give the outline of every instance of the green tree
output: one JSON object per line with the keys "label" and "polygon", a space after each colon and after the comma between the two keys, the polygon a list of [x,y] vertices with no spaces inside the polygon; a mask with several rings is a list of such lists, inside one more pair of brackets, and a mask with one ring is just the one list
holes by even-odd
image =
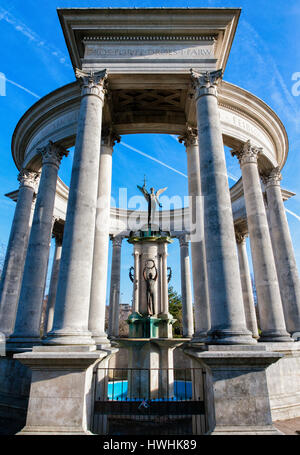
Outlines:
{"label": "green tree", "polygon": [[183,336],[182,333],[182,300],[181,295],[180,295],[174,290],[173,286],[169,286],[168,290],[169,304],[169,311],[172,316],[176,319],[176,321],[173,325],[173,337],[175,338],[179,338]]}

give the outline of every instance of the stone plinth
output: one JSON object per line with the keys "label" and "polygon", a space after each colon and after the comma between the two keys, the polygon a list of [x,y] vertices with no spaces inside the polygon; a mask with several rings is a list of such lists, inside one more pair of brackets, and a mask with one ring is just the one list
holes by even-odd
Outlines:
{"label": "stone plinth", "polygon": [[145,338],[135,339],[126,338],[116,340],[118,344],[128,350],[128,398],[142,398],[151,399],[172,397],[174,393],[173,356],[173,350],[187,341],[187,339],[150,339]]}
{"label": "stone plinth", "polygon": [[272,419],[266,369],[272,364],[276,362],[283,356],[279,353],[266,351],[264,347],[258,350],[256,346],[251,347],[247,346],[229,346],[212,346],[207,347],[187,348],[185,352],[198,362],[206,369],[205,402],[208,424],[207,434],[218,435],[262,435],[266,434],[275,435],[281,433],[272,426]]}
{"label": "stone plinth", "polygon": [[19,434],[26,435],[50,434],[55,435],[61,434],[68,435],[85,435],[92,434],[89,430],[93,403],[92,382],[94,366],[108,356],[112,351],[89,351],[88,347],[80,349],[77,345],[70,349],[66,347],[33,348],[33,351],[21,354],[16,354],[15,358],[32,370],[32,378],[26,424]]}

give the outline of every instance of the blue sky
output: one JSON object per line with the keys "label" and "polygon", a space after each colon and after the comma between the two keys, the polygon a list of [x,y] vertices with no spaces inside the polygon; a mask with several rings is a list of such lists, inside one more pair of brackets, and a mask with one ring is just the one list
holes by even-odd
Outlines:
{"label": "blue sky", "polygon": [[[300,96],[292,95],[293,74],[300,71],[300,2],[296,0],[287,2],[282,0],[214,1],[121,1],[82,1],[50,0],[37,2],[33,0],[0,0],[0,31],[2,39],[0,73],[4,73],[7,79],[6,96],[0,96],[1,133],[0,138],[0,245],[7,243],[15,205],[3,195],[17,188],[17,170],[11,157],[10,146],[13,131],[19,119],[34,102],[51,91],[75,79],[56,11],[58,7],[242,7],[242,12],[225,73],[224,79],[254,93],[272,107],[279,116],[287,129],[290,145],[288,160],[283,170],[282,186],[298,194],[285,204],[287,209],[300,216],[300,156],[298,150],[300,146]],[[183,196],[187,193],[187,168],[184,147],[168,135],[129,135],[121,138],[127,146],[119,144],[114,148],[112,194],[118,203],[118,192],[120,187],[127,187],[129,196],[137,194],[136,183],[142,183],[144,174],[148,175],[148,184],[157,188],[163,186],[169,187],[166,194],[171,197],[176,194]],[[131,246],[124,241],[122,256],[121,301],[128,304],[131,299],[131,284],[128,278],[128,269],[132,265]],[[172,285],[180,292],[179,257],[178,243],[176,239],[169,249],[169,264],[173,269]],[[300,241],[299,236],[300,218],[287,214],[296,254],[297,264],[300,269]],[[69,183],[72,161],[72,153],[63,162],[59,174],[65,182]],[[241,176],[237,160],[226,151],[228,172],[237,177]],[[137,153],[127,145],[148,154],[174,168],[178,173]]]}

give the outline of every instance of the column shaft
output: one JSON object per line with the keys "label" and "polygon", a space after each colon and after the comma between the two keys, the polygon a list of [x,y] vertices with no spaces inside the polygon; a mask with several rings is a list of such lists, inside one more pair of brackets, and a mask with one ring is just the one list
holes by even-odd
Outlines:
{"label": "column shaft", "polygon": [[62,157],[68,154],[66,150],[50,142],[47,146],[40,150],[42,157],[42,169],[40,182],[29,240],[20,295],[15,327],[14,331],[9,340],[10,343],[16,343],[21,347],[31,346],[39,341],[40,337],[40,325],[41,315],[48,264],[49,250],[52,228],[52,221],[56,190],[57,176],[58,170]]}
{"label": "column shaft", "polygon": [[47,306],[47,314],[45,320],[45,334],[51,331],[53,325],[54,311],[57,291],[59,271],[62,249],[62,235],[57,234],[55,237],[55,250],[52,267],[50,283]]}
{"label": "column shaft", "polygon": [[192,298],[192,294],[190,276],[189,246],[187,240],[184,236],[179,238],[180,244],[181,271],[181,285],[182,307],[183,336],[184,337],[192,337],[194,332],[193,315]]}
{"label": "column shaft", "polygon": [[13,220],[2,273],[2,278],[0,284],[0,332],[8,336],[13,332],[18,304],[26,254],[30,229],[31,210],[33,203],[33,199],[39,180],[39,174],[28,170],[22,170],[18,177],[20,184],[17,203]]}
{"label": "column shaft", "polygon": [[120,284],[121,262],[121,252],[122,238],[118,237],[113,237],[113,247],[111,269],[110,297],[109,312],[109,331],[108,335],[111,337],[118,337],[119,333],[119,316],[120,294]]}
{"label": "column shaft", "polygon": [[257,164],[257,157],[261,150],[251,146],[249,141],[240,149],[231,153],[237,155],[241,166],[246,210],[255,281],[257,294],[260,325],[262,333],[259,341],[291,341],[286,329],[277,277],[268,224],[260,182]]}
{"label": "column shaft", "polygon": [[179,141],[184,143],[186,147],[188,173],[188,177],[190,220],[190,228],[191,250],[192,265],[194,300],[195,323],[194,336],[195,341],[200,341],[207,337],[207,333],[210,328],[210,314],[208,290],[205,249],[204,234],[203,206],[201,193],[200,168],[198,138],[198,130],[188,127],[184,136],[180,137]]}
{"label": "column shaft", "polygon": [[162,274],[162,290],[161,295],[162,299],[161,306],[161,314],[166,315],[170,314],[169,313],[169,309],[168,292],[168,282],[167,261],[167,257],[168,255],[166,250],[167,248],[166,244],[163,244],[163,251],[161,256]]}
{"label": "column shaft", "polygon": [[66,344],[93,345],[91,333],[88,329],[91,286],[95,230],[101,136],[102,110],[104,99],[103,83],[106,77],[106,72],[87,74],[77,71],[77,77],[81,78],[82,86],[82,93],[79,116],[67,211],[57,294],[54,317],[53,329],[48,335],[46,343],[62,345]]}
{"label": "column shaft", "polygon": [[255,342],[247,328],[246,324],[235,241],[232,212],[221,127],[217,101],[216,82],[221,75],[220,71],[200,75],[196,73],[191,74],[198,88],[196,92],[199,150],[201,174],[201,192],[203,196],[204,210],[204,218],[205,244],[209,298],[210,302],[211,322],[210,339],[206,342],[214,344],[247,344]]}
{"label": "column shaft", "polygon": [[240,271],[241,282],[243,295],[243,299],[246,319],[247,328],[252,334],[253,338],[258,338],[258,328],[253,294],[252,285],[247,254],[246,243],[246,236],[236,232],[238,254]]}
{"label": "column shaft", "polygon": [[134,286],[133,295],[133,305],[132,312],[134,313],[139,311],[139,266],[140,266],[139,262],[140,257],[139,252],[135,250],[133,254],[134,256],[134,279],[133,288]]}
{"label": "column shaft", "polygon": [[97,344],[107,343],[107,336],[105,332],[106,291],[107,287],[108,256],[109,242],[110,212],[111,181],[112,173],[112,155],[114,142],[116,138],[113,134],[111,130],[105,130],[102,135],[98,190],[98,197],[96,217],[96,227],[94,243],[93,264],[90,307],[89,322],[89,330],[92,332],[93,338]]}
{"label": "column shaft", "polygon": [[264,176],[263,180],[266,185],[267,202],[268,206],[270,231],[272,244],[283,307],[287,331],[292,334],[295,339],[300,338],[300,281],[296,263],[294,251],[283,201],[280,185],[281,175],[278,168],[275,168],[268,177]]}

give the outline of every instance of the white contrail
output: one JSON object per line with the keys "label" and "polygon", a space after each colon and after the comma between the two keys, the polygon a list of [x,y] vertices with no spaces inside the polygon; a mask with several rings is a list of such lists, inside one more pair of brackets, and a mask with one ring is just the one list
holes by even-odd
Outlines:
{"label": "white contrail", "polygon": [[[187,175],[176,169],[157,159],[135,148],[123,142],[120,144],[134,151],[139,154],[148,158],[156,162],[173,171],[187,178]],[[238,181],[238,178],[233,175],[229,173],[228,172],[228,177],[235,182]]]}
{"label": "white contrail", "polygon": [[[239,178],[228,172],[227,171],[228,176],[231,180],[235,181],[235,182],[239,180]],[[176,135],[169,135],[175,140],[178,144],[178,139]]]}
{"label": "white contrail", "polygon": [[187,175],[186,175],[180,171],[155,158],[133,147],[123,142],[120,144],[136,152],[137,153],[150,159],[173,171],[181,175],[186,178],[187,178]]}
{"label": "white contrail", "polygon": [[71,65],[65,60],[67,60],[64,54],[58,49],[51,44],[47,43],[41,39],[39,35],[18,19],[14,16],[8,11],[1,7],[0,8],[0,21],[3,20],[12,26],[16,31],[20,33],[27,38],[38,47],[43,49],[48,55],[52,54],[51,55],[58,59],[61,64],[67,67],[71,67]]}
{"label": "white contrail", "polygon": [[28,93],[37,98],[39,99],[42,98],[33,92],[24,87],[17,83],[6,78],[5,77],[5,81],[13,85],[14,85]]}
{"label": "white contrail", "polygon": [[239,178],[228,172],[227,173],[228,177],[232,180],[236,182],[237,180],[238,182]]}
{"label": "white contrail", "polygon": [[299,216],[290,210],[286,208],[285,207],[286,212],[287,212],[296,218],[300,221],[300,216]]}
{"label": "white contrail", "polygon": [[178,139],[176,135],[169,135],[175,140],[178,144]]}

